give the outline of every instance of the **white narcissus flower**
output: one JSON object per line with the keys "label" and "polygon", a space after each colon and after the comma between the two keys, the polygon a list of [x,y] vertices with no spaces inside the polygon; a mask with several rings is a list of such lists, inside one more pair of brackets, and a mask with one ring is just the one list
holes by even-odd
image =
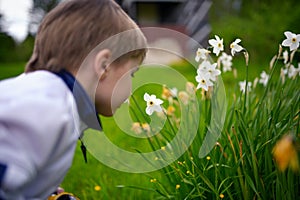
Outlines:
{"label": "white narcissus flower", "polygon": [[291,78],[295,77],[298,73],[298,69],[293,66],[295,65],[290,65],[287,72],[289,78]]}
{"label": "white narcissus flower", "polygon": [[197,72],[198,73],[206,73],[207,72],[209,67],[211,64],[209,61],[203,61],[203,63],[202,61],[198,67]]}
{"label": "white narcissus flower", "polygon": [[232,71],[232,67],[231,69],[232,63],[232,56],[229,55],[224,52],[221,53],[223,54],[219,57],[219,61],[220,59],[222,66],[223,64],[223,69],[222,67],[223,72],[230,71]]}
{"label": "white narcissus flower", "polygon": [[284,64],[287,64],[289,57],[288,52],[286,49],[283,53]]}
{"label": "white narcissus flower", "polygon": [[269,79],[269,75],[264,71],[262,71],[262,73],[260,75],[259,83],[263,84],[265,87],[267,84]]}
{"label": "white narcissus flower", "polygon": [[299,46],[300,38],[300,34],[297,34],[297,35],[289,31],[285,31],[287,32],[284,32],[284,34],[287,38],[282,42],[282,46],[289,47],[290,49],[290,51],[296,50]]}
{"label": "white narcissus flower", "polygon": [[164,102],[160,99],[156,98],[156,95],[150,95],[147,93],[144,94],[144,99],[147,103],[146,112],[148,115],[153,115],[151,114],[155,111],[158,112],[162,112],[162,109],[160,105]]}
{"label": "white narcissus flower", "polygon": [[217,39],[211,39],[207,42],[213,47],[213,53],[217,55],[215,56],[218,56],[221,50],[222,52],[224,49],[223,43],[223,39],[220,39],[219,36],[215,35],[215,38]]}
{"label": "white narcissus flower", "polygon": [[196,57],[195,58],[196,62],[198,62],[201,60],[199,59],[206,60],[208,55],[209,55],[210,51],[207,50],[203,48],[201,50],[199,47],[196,53]]}
{"label": "white narcissus flower", "polygon": [[221,71],[218,69],[216,69],[217,65],[217,63],[213,63],[215,64],[210,64],[208,67],[207,72],[208,72],[210,76],[209,79],[213,81],[217,80],[216,79],[216,75],[217,76],[221,74]]}
{"label": "white narcissus flower", "polygon": [[203,73],[201,72],[197,74],[196,79],[196,80],[198,83],[197,89],[202,88],[206,91],[208,91],[208,87],[211,86],[213,86],[213,84],[210,80],[210,78],[209,80],[210,74],[208,73]]}
{"label": "white narcissus flower", "polygon": [[[242,81],[239,82],[240,90],[241,92],[245,93],[246,84],[246,80]],[[250,82],[248,82],[247,89],[247,91],[251,91],[251,89],[252,83]]]}
{"label": "white narcissus flower", "polygon": [[197,70],[197,74],[208,74],[208,79],[212,80],[210,81],[214,81],[216,80],[216,76],[220,75],[221,73],[222,72],[218,69],[216,69],[217,65],[217,63],[212,64],[208,61],[203,61],[199,66],[199,68]]}
{"label": "white narcissus flower", "polygon": [[232,56],[236,55],[234,54],[241,51],[244,49],[241,45],[237,44],[241,42],[241,39],[237,38],[239,39],[236,39],[235,41],[230,44],[231,52]]}

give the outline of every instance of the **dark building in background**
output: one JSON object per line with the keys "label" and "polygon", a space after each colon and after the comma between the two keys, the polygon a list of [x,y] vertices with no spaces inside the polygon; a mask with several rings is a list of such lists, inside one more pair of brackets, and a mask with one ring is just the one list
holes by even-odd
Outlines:
{"label": "dark building in background", "polygon": [[116,0],[127,13],[142,27],[162,27],[172,29],[183,33],[191,37],[202,45],[207,46],[206,42],[209,34],[211,30],[208,19],[208,14],[211,4],[211,0]]}

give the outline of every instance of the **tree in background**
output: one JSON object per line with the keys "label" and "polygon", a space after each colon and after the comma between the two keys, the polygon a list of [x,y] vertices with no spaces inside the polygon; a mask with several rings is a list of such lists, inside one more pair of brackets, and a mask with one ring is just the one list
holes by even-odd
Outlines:
{"label": "tree in background", "polygon": [[29,25],[29,31],[31,35],[35,35],[35,34],[37,31],[39,25],[45,14],[47,13],[57,5],[61,0],[33,0],[33,7],[31,13],[31,19]]}

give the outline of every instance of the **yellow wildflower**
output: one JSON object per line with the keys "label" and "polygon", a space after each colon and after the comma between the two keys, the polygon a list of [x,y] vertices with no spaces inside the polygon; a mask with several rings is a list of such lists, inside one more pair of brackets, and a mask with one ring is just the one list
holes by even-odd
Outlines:
{"label": "yellow wildflower", "polygon": [[171,105],[169,107],[168,105],[167,111],[167,115],[173,115],[175,111],[175,107]]}
{"label": "yellow wildflower", "polygon": [[94,187],[95,192],[96,191],[100,191],[102,189],[101,186],[97,185]]}
{"label": "yellow wildflower", "polygon": [[162,98],[165,99],[169,99],[167,98],[172,97],[172,94],[170,90],[164,85],[162,89]]}
{"label": "yellow wildflower", "polygon": [[150,182],[153,183],[157,182],[157,179],[153,178],[155,179],[150,179]]}
{"label": "yellow wildflower", "polygon": [[294,137],[291,135],[285,135],[284,137],[277,142],[273,149],[273,153],[272,151],[275,160],[278,166],[279,170],[283,171],[287,169],[286,168],[290,166],[294,172],[299,170],[299,165],[297,152],[295,144]]}
{"label": "yellow wildflower", "polygon": [[177,191],[180,187],[180,185],[178,183],[175,188],[176,188]]}
{"label": "yellow wildflower", "polygon": [[150,127],[148,123],[144,123],[141,125],[143,130],[148,133],[150,133],[151,132]]}
{"label": "yellow wildflower", "polygon": [[219,196],[222,200],[224,198],[224,194],[221,193]]}
{"label": "yellow wildflower", "polygon": [[138,122],[134,122],[132,125],[131,130],[135,132],[137,134],[138,134],[142,133],[142,129],[140,123]]}

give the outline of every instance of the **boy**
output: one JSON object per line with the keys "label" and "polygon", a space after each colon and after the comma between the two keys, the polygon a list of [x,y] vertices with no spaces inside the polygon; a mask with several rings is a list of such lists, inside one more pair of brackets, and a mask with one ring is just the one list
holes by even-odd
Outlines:
{"label": "boy", "polygon": [[135,24],[113,0],[71,0],[60,4],[44,17],[38,31],[32,56],[25,68],[25,73],[17,77],[0,82],[0,199],[46,199],[59,186],[72,162],[73,156],[77,141],[82,135],[82,131],[86,128],[102,129],[97,113],[107,116],[112,116],[114,112],[129,96],[131,87],[131,75],[137,70],[137,66],[142,62],[146,52],[146,41],[142,33]]}

